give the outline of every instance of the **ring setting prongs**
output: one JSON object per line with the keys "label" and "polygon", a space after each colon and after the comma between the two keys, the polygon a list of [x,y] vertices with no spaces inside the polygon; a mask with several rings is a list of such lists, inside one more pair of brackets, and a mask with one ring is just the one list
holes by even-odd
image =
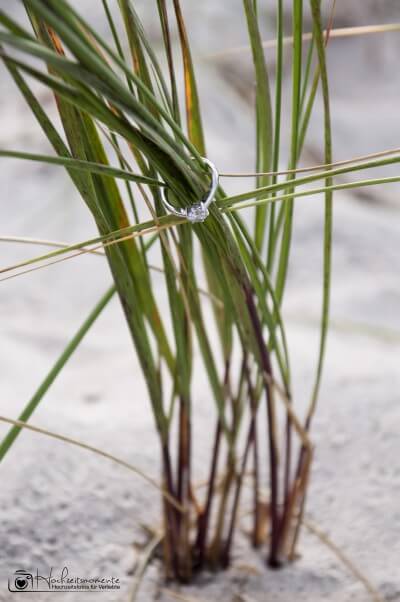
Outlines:
{"label": "ring setting prongs", "polygon": [[202,158],[205,164],[209,167],[211,174],[211,183],[210,188],[203,200],[183,209],[181,208],[177,208],[170,204],[167,197],[167,192],[165,187],[161,187],[161,199],[165,209],[176,216],[185,218],[192,223],[203,223],[209,214],[208,208],[215,197],[219,182],[219,174],[214,164],[206,158]]}

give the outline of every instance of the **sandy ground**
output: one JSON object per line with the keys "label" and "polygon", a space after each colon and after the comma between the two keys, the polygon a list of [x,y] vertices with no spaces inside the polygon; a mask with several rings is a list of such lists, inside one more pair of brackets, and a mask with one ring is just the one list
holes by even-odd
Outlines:
{"label": "sandy ground", "polygon": [[[360,196],[339,193],[335,198],[334,270],[332,304],[333,327],[330,335],[324,382],[313,436],[316,452],[307,516],[349,556],[388,602],[400,600],[400,534],[399,399],[400,303],[398,242],[400,233],[398,189],[392,186]],[[128,602],[144,536],[142,524],[158,524],[159,494],[137,477],[100,457],[26,431],[1,466],[0,602],[23,598],[7,592],[7,579],[17,570],[67,566],[72,574],[117,576],[123,584],[119,592],[98,594],[106,602]],[[86,442],[127,460],[158,479],[158,450],[145,388],[117,300],[113,299],[32,418],[32,423]],[[102,258],[84,257],[2,283],[0,364],[1,414],[15,418],[69,339],[111,280]],[[246,39],[238,0],[228,9],[221,3],[185,1],[199,67],[199,82],[205,111],[209,153],[223,171],[252,170],[253,136],[250,66],[245,55],[215,60],[207,56],[225,47],[241,45]],[[394,67],[400,38],[396,33],[384,37],[332,43],[330,53],[335,159],[398,146],[399,133],[397,103],[400,79]],[[366,601],[370,595],[318,538],[304,529],[298,562],[280,572],[265,570],[264,555],[251,552],[243,535],[238,537],[233,568],[217,577],[208,575],[183,592],[191,601],[220,600],[225,602]],[[38,237],[75,242],[92,235],[95,227],[62,170],[4,160],[0,172],[2,234]],[[317,330],[320,295],[321,236],[322,203],[317,197],[297,201],[293,258],[285,308],[295,379],[295,401],[303,407],[309,396],[317,350]],[[46,143],[6,73],[0,70],[0,147],[47,151]],[[198,464],[208,448],[211,407],[201,371],[197,370],[195,403],[198,433],[195,451]],[[350,17],[339,1],[339,25],[399,20],[394,2],[386,10],[355,2]],[[173,601],[171,593],[161,591],[157,561],[150,566],[137,599]],[[322,148],[318,126],[321,110],[318,106],[304,160],[319,162]],[[35,254],[36,249],[1,243],[2,266]],[[157,43],[148,5],[137,2]],[[80,7],[98,21],[93,2],[82,0]],[[81,602],[82,594],[59,594],[58,599]],[[226,189],[238,190],[247,184],[227,180]],[[48,595],[30,594],[35,602],[48,601]],[[50,96],[42,90],[43,100],[50,103]],[[271,38],[271,25],[264,34]],[[224,40],[218,35],[224,25]]]}

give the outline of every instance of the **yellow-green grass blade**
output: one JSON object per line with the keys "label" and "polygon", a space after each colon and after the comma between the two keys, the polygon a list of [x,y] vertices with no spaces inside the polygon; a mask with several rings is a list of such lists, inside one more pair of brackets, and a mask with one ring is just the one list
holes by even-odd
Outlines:
{"label": "yellow-green grass blade", "polygon": [[118,244],[127,238],[128,236],[133,238],[138,236],[145,235],[156,232],[156,233],[165,228],[171,228],[176,225],[183,223],[183,219],[166,216],[157,219],[157,222],[152,220],[133,225],[102,235],[64,247],[40,256],[17,263],[12,266],[0,269],[0,273],[4,273],[51,259],[53,259],[59,256],[77,251],[78,256],[82,250],[86,249],[88,253],[93,251],[92,245],[96,245],[96,248],[111,246]]}

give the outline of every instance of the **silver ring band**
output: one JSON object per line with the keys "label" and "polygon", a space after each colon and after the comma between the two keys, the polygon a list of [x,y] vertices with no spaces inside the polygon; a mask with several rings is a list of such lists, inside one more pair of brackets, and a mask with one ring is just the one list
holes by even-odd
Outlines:
{"label": "silver ring band", "polygon": [[160,193],[162,202],[165,209],[174,215],[185,218],[192,223],[198,223],[203,222],[209,215],[208,207],[214,199],[219,183],[219,174],[214,164],[206,158],[201,158],[210,169],[211,173],[211,183],[209,191],[203,200],[186,208],[177,208],[170,204],[167,197],[167,191],[166,187],[161,187]]}

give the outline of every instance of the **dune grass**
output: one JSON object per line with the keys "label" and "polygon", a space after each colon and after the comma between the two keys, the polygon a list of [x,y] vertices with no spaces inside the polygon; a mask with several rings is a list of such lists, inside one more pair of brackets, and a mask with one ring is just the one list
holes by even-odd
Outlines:
{"label": "dune grass", "polygon": [[[243,19],[247,26],[255,73],[256,188],[228,197],[220,184],[208,218],[197,225],[165,213],[159,194],[164,186],[176,207],[184,208],[203,198],[209,186],[209,173],[202,160],[207,150],[189,36],[179,0],[154,2],[154,20],[158,19],[163,42],[164,60],[156,55],[131,1],[118,0],[120,28],[106,0],[101,0],[112,43],[108,43],[64,0],[23,0],[32,30],[14,21],[6,9],[0,10],[0,57],[54,150],[54,156],[0,149],[0,157],[34,161],[65,168],[94,221],[98,235],[0,269],[2,280],[69,258],[104,249],[114,284],[85,320],[0,445],[1,461],[45,394],[114,292],[118,293],[143,375],[159,440],[163,480],[164,560],[166,576],[187,583],[194,573],[207,567],[216,570],[230,565],[244,477],[250,469],[253,481],[252,546],[266,548],[268,565],[276,568],[293,558],[302,516],[312,458],[312,445],[309,433],[319,394],[328,333],[334,190],[400,181],[400,177],[383,177],[336,184],[335,176],[399,162],[400,155],[394,153],[339,165],[333,165],[328,76],[325,57],[329,34],[321,18],[319,0],[311,0],[309,6],[294,0],[292,26],[292,92],[290,153],[285,174],[277,173],[283,158],[279,133],[282,116],[282,52],[284,41],[282,0],[277,0],[276,79],[272,90],[261,36],[257,0],[243,0]],[[324,194],[324,239],[321,255],[323,270],[319,353],[308,412],[304,424],[297,416],[291,388],[290,355],[281,312],[290,260],[295,198]],[[194,344],[199,350],[215,408],[206,493],[202,500],[194,490],[192,464],[192,410],[198,396],[193,386]],[[324,149],[324,167],[300,178],[297,171],[317,91],[321,94],[325,117],[320,141]],[[150,244],[159,246],[169,311],[159,303],[147,254]],[[52,90],[62,125],[60,132],[33,91],[32,79]],[[184,74],[184,98],[179,97],[177,58],[170,28],[175,19]],[[313,38],[307,53],[303,25],[305,9],[312,11]],[[206,295],[216,321],[212,323],[204,309],[201,281],[204,272],[207,283]],[[254,206],[253,227],[247,227],[238,210]],[[268,523],[265,529],[265,503],[261,491],[268,489]],[[318,188],[296,190],[314,182],[323,182]],[[138,220],[143,207],[148,210],[148,220]],[[222,465],[225,469],[222,484],[216,481]],[[176,425],[177,439],[170,437]],[[214,331],[220,343],[216,348]]]}

